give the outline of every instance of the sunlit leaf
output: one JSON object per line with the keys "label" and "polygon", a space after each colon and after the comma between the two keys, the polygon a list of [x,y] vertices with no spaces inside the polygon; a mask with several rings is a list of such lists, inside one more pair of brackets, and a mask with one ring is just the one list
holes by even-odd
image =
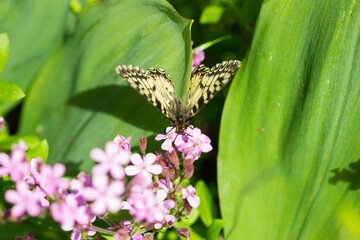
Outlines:
{"label": "sunlit leaf", "polygon": [[222,219],[214,219],[211,226],[208,228],[207,233],[207,239],[210,240],[215,240],[219,239],[219,236],[222,228],[224,227],[225,223]]}
{"label": "sunlit leaf", "polygon": [[222,16],[225,10],[223,5],[209,5],[202,11],[200,19],[200,23],[203,24],[211,24],[218,23],[221,19]]}
{"label": "sunlit leaf", "polygon": [[8,34],[6,33],[1,33],[0,36],[0,73],[2,72],[6,63],[8,57],[9,47],[9,41]]}
{"label": "sunlit leaf", "polygon": [[[16,84],[26,93],[30,84],[40,68],[46,61],[62,43],[67,24],[69,9],[69,0],[54,1],[42,0],[24,0],[20,1],[12,0],[0,1],[0,32],[8,32],[10,43],[10,48],[8,61],[4,70],[1,74],[0,77]],[[8,104],[1,107],[8,111],[14,104]]]}
{"label": "sunlit leaf", "polygon": [[41,157],[43,161],[43,163],[46,163],[49,151],[49,147],[47,142],[46,139],[43,139],[38,145],[33,148],[32,148],[26,152],[27,157],[31,160],[32,159],[37,157]]}
{"label": "sunlit leaf", "polygon": [[0,105],[5,103],[15,101],[24,97],[25,95],[23,91],[15,84],[11,82],[1,79],[0,80]]}
{"label": "sunlit leaf", "polygon": [[206,185],[204,181],[198,181],[196,185],[196,190],[197,190],[196,194],[200,197],[200,204],[199,209],[200,213],[200,217],[202,221],[206,227],[210,227],[215,217],[215,205],[213,201],[212,196]]}
{"label": "sunlit leaf", "polygon": [[360,90],[360,43],[359,39],[360,19],[360,4],[355,1],[306,1],[298,0],[292,1],[277,0],[264,2],[257,23],[257,27],[251,49],[240,71],[235,78],[229,92],[222,119],[218,160],[220,201],[227,239],[276,239],[358,239],[356,235],[346,238],[340,236],[349,227],[338,219],[338,213],[350,207],[354,212],[359,212],[359,198],[360,118],[359,94]]}

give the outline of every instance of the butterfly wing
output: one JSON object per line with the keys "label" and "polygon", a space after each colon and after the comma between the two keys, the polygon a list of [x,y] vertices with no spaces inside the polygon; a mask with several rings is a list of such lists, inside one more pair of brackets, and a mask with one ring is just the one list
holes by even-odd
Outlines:
{"label": "butterfly wing", "polygon": [[194,69],[191,75],[189,86],[185,100],[185,114],[188,121],[190,119],[198,113],[200,109],[208,103],[221,89],[224,85],[231,81],[237,70],[240,66],[241,62],[237,60],[232,60],[230,61],[225,61],[219,64],[210,69],[202,65]]}
{"label": "butterfly wing", "polygon": [[128,82],[132,88],[133,88],[146,98],[150,103],[161,111],[168,119],[173,120],[173,116],[169,110],[171,105],[174,100],[174,85],[172,84],[171,77],[162,70],[158,68],[151,68],[146,71],[143,69],[130,65],[121,65],[116,68],[116,72]]}

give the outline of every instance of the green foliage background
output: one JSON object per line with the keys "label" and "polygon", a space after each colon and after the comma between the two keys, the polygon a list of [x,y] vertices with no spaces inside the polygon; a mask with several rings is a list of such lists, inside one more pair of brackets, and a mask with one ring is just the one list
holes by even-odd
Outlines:
{"label": "green foliage background", "polygon": [[[226,239],[360,239],[359,193],[360,149],[359,145],[360,31],[360,4],[354,0],[285,1],[219,0],[210,1],[200,0],[113,0],[82,2],[68,1],[26,0],[21,2],[15,1],[0,1],[0,32],[8,32],[10,40],[9,59],[0,78],[18,84],[27,95],[22,104],[16,103],[6,104],[1,107],[13,134],[12,141],[25,136],[30,140],[33,133],[48,141],[32,140],[34,147],[33,154],[41,154],[49,163],[62,162],[67,164],[70,176],[81,170],[89,170],[93,164],[88,156],[90,149],[102,146],[117,134],[134,137],[132,143],[136,150],[138,138],[142,135],[149,137],[149,151],[160,147],[152,141],[154,135],[163,131],[169,122],[143,98],[131,89],[113,70],[120,64],[133,64],[144,68],[161,67],[173,76],[178,96],[184,92],[191,69],[191,38],[197,45],[225,36],[229,38],[206,50],[205,64],[209,66],[227,59],[243,59],[243,65],[232,82],[223,113],[219,140],[217,134],[226,90],[221,92],[192,122],[212,138],[215,151],[196,163],[196,174],[192,181],[202,178],[196,186],[203,202],[196,217],[187,221],[193,223],[193,239],[215,239],[223,225]],[[221,216],[217,208],[216,169],[218,173],[218,185]],[[56,239],[56,234],[44,231],[44,237]],[[32,221],[40,233],[43,228]],[[219,141],[219,149],[216,168],[217,145]]]}

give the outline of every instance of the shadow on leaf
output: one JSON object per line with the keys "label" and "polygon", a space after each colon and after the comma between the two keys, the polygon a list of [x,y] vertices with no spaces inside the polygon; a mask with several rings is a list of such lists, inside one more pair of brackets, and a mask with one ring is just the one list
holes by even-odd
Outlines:
{"label": "shadow on leaf", "polygon": [[104,112],[132,125],[144,130],[156,132],[163,132],[166,126],[171,124],[170,123],[166,124],[167,121],[165,117],[149,103],[147,102],[145,98],[129,87],[125,87],[116,85],[107,85],[87,90],[76,95],[67,102],[70,104],[85,109],[91,110],[95,112]]}
{"label": "shadow on leaf", "polygon": [[339,182],[345,182],[349,183],[348,189],[351,190],[358,190],[360,187],[360,159],[359,159],[355,162],[353,162],[349,164],[349,166],[350,170],[343,169],[337,168],[333,170],[330,171],[336,174],[329,179],[329,183],[334,185],[338,183]]}

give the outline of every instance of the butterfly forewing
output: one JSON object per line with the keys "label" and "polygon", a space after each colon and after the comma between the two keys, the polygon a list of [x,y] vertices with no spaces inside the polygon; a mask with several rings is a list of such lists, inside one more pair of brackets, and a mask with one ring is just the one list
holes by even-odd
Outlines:
{"label": "butterfly forewing", "polygon": [[203,64],[193,70],[190,81],[186,97],[184,100],[186,107],[185,112],[186,110],[187,119],[190,119],[198,113],[200,109],[208,103],[222,88],[226,84],[231,81],[234,75],[241,64],[240,61],[234,60],[230,61],[225,61],[222,63],[217,65],[210,69],[205,67]]}
{"label": "butterfly forewing", "polygon": [[131,65],[121,65],[116,68],[116,72],[120,75],[136,90],[142,95],[146,97],[147,100],[156,107],[168,118],[172,120],[173,116],[170,115],[169,110],[171,105],[174,100],[174,86],[171,81],[171,77],[162,70],[157,68],[151,68],[146,71],[138,67],[135,67]]}

